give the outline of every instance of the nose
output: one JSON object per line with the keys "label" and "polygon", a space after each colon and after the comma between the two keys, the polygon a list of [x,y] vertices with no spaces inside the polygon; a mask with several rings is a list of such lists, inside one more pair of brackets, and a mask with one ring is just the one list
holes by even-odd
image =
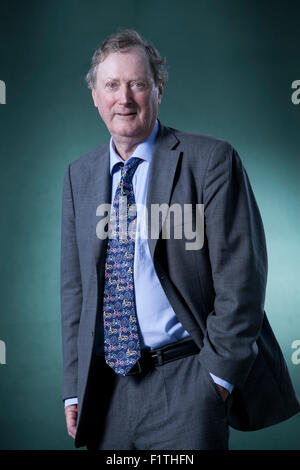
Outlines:
{"label": "nose", "polygon": [[132,95],[130,86],[126,85],[128,84],[123,84],[120,86],[119,93],[119,104],[126,105],[132,103]]}

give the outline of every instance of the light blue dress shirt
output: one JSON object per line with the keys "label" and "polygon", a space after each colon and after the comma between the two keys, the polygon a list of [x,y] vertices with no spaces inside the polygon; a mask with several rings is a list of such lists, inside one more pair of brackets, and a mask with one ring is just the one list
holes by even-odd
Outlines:
{"label": "light blue dress shirt", "polygon": [[[145,220],[144,208],[146,204],[148,183],[153,150],[159,126],[158,120],[150,136],[137,147],[125,164],[132,158],[138,158],[142,159],[136,170],[132,180],[137,210],[137,225],[134,262],[134,277],[136,309],[141,335],[141,346],[153,349],[175,342],[191,335],[184,328],[178,319],[166,296],[155,271],[146,237],[144,236]],[[121,177],[121,169],[118,163],[124,163],[116,151],[112,137],[110,143],[110,172],[112,176],[112,204],[114,195]],[[210,374],[215,382],[224,387],[231,393],[233,385],[214,375]],[[104,355],[104,341],[98,337],[98,343],[95,349],[96,354]],[[76,403],[76,398],[65,400],[65,406]]]}

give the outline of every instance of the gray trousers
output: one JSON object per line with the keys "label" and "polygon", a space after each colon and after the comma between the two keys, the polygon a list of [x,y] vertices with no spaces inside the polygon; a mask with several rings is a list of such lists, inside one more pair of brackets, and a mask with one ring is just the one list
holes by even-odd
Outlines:
{"label": "gray trousers", "polygon": [[99,435],[97,448],[103,450],[228,450],[229,428],[227,418],[227,400],[225,403],[208,371],[200,363],[196,354],[158,366],[143,374],[123,377],[118,376],[105,364],[106,374],[113,376],[113,383],[106,408],[101,436]]}

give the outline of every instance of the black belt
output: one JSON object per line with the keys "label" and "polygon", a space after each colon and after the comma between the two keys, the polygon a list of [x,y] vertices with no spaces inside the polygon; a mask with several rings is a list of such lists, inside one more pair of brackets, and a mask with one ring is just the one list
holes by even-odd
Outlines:
{"label": "black belt", "polygon": [[148,349],[142,349],[141,353],[141,357],[127,374],[127,376],[131,375],[140,374],[151,368],[162,365],[169,362],[198,353],[200,349],[192,339],[188,338],[174,343],[169,344],[160,348],[152,350]]}

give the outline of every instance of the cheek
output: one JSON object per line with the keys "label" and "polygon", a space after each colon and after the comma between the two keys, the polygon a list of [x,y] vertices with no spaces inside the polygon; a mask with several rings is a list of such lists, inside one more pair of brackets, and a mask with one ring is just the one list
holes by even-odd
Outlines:
{"label": "cheek", "polygon": [[101,116],[103,115],[107,115],[110,113],[114,103],[112,99],[105,98],[105,99],[100,100],[98,108]]}
{"label": "cheek", "polygon": [[143,98],[139,103],[142,112],[147,113],[152,112],[156,107],[156,102],[154,97],[152,95],[151,97],[147,96],[148,97],[143,97]]}

